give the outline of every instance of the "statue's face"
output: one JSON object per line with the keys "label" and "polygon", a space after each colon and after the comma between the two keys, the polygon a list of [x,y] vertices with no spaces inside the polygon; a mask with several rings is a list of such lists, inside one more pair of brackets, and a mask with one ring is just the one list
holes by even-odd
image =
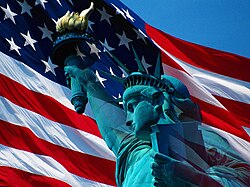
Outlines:
{"label": "statue's face", "polygon": [[131,127],[131,128],[134,133],[135,137],[145,140],[150,140],[151,129],[150,126],[157,123],[159,119],[159,114],[156,109],[156,104],[153,104],[152,99],[152,97],[147,97],[138,95],[133,97],[132,97],[127,100],[125,107],[127,115],[126,125]]}

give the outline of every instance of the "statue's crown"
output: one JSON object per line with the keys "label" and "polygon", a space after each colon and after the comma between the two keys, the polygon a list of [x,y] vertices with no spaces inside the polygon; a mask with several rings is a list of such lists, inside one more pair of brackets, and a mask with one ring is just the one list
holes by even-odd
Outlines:
{"label": "statue's crown", "polygon": [[160,55],[159,53],[157,61],[156,63],[154,75],[147,74],[147,72],[139,58],[133,46],[131,46],[132,49],[137,63],[138,69],[138,71],[136,72],[132,72],[110,52],[111,55],[114,59],[119,65],[128,75],[125,79],[126,80],[119,81],[123,83],[125,90],[129,88],[130,87],[139,85],[150,86],[154,87],[163,91],[165,91],[169,93],[174,92],[174,87],[171,82],[165,79],[161,79],[161,62]]}
{"label": "statue's crown", "polygon": [[127,76],[127,77],[124,82],[124,88],[126,89],[133,86],[142,85],[147,86],[151,86],[166,92],[170,93],[174,91],[174,87],[173,86],[169,81],[167,82],[157,78],[156,77],[149,74],[147,74],[139,72],[134,72]]}

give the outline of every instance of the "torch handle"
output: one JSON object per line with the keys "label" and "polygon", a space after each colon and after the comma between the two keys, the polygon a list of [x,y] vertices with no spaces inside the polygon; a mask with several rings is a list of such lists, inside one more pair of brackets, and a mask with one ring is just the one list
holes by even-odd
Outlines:
{"label": "torch handle", "polygon": [[[88,102],[87,95],[84,91],[82,86],[79,82],[79,81],[72,77],[71,77],[70,83],[71,81],[71,91],[72,95],[71,98],[71,102],[74,106],[75,109],[77,113],[82,114],[85,110],[87,102]],[[83,69],[84,68],[84,64],[82,60],[79,56],[75,55],[71,55],[65,59],[64,65],[67,66],[74,66],[78,68]]]}
{"label": "torch handle", "polygon": [[74,105],[74,107],[77,113],[81,114],[85,111],[86,105],[88,101],[86,93],[84,92],[82,87],[80,83],[74,78],[71,78],[71,94],[72,92],[71,101],[72,105]]}

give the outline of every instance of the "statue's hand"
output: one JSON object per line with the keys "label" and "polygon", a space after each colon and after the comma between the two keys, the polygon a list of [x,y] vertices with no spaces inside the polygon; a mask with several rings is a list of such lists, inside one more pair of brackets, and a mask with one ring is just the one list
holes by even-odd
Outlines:
{"label": "statue's hand", "polygon": [[96,81],[96,77],[92,70],[88,68],[87,68],[83,70],[78,68],[74,66],[65,66],[64,69],[66,78],[66,82],[69,87],[70,87],[70,83],[71,77],[72,77],[78,80],[78,81],[85,89],[89,84],[97,82]]}
{"label": "statue's hand", "polygon": [[151,166],[152,170],[152,174],[154,177],[154,185],[157,186],[176,186],[176,180],[177,178],[179,184],[181,181],[189,183],[192,183],[193,178],[195,177],[196,171],[193,167],[185,163],[164,155],[163,154],[154,152],[151,156],[154,160],[154,161]]}
{"label": "statue's hand", "polygon": [[66,31],[78,30],[83,31],[87,29],[88,25],[88,18],[90,14],[93,10],[94,9],[94,5],[91,1],[91,4],[89,8],[82,11],[80,14],[78,13],[73,12],[71,13],[68,11],[63,17],[59,18],[56,24],[56,31],[60,33],[62,33]]}
{"label": "statue's hand", "polygon": [[219,182],[208,175],[207,173],[199,171],[186,162],[179,161],[170,157],[164,155],[160,153],[152,152],[151,156],[154,160],[154,161],[151,166],[152,170],[152,174],[154,177],[154,185],[157,186],[171,186],[169,187],[181,186],[184,184],[190,184],[198,186],[211,187],[221,187],[223,186]]}
{"label": "statue's hand", "polygon": [[151,156],[154,160],[154,161],[151,166],[152,170],[152,174],[154,178],[154,186],[164,186],[164,185],[172,183],[171,181],[173,180],[174,174],[174,169],[175,161],[171,158],[160,153],[158,153],[154,152]]}

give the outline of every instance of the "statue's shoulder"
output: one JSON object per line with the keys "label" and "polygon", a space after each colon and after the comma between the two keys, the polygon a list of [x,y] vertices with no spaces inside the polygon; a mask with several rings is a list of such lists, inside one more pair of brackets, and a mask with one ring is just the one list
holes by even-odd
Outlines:
{"label": "statue's shoulder", "polygon": [[127,167],[128,165],[132,165],[143,158],[147,153],[150,154],[151,149],[152,151],[151,143],[147,141],[141,140],[135,137],[134,135],[130,134],[123,139],[123,140],[120,145],[117,156],[117,165],[118,169],[123,167]]}
{"label": "statue's shoulder", "polygon": [[151,145],[152,144],[148,141],[141,140],[137,138],[131,133],[124,137],[124,138],[121,142],[119,147],[117,157],[122,156],[128,156],[128,154],[134,154],[138,152],[145,151],[149,151],[147,150],[152,149]]}
{"label": "statue's shoulder", "polygon": [[[150,165],[149,160],[151,159],[150,154],[152,150],[151,143],[147,141],[141,140],[137,138],[133,135],[129,133],[123,140],[120,145],[117,156],[116,173],[117,179],[117,183],[120,184],[124,183],[129,184],[124,186],[131,186],[131,184],[135,185],[134,182],[138,182],[139,181],[134,181],[134,177],[136,173],[137,174],[141,172],[141,170],[146,171],[150,170]],[[152,181],[151,176],[152,175],[148,176],[148,172],[144,173],[143,181],[146,177],[148,181]]]}

